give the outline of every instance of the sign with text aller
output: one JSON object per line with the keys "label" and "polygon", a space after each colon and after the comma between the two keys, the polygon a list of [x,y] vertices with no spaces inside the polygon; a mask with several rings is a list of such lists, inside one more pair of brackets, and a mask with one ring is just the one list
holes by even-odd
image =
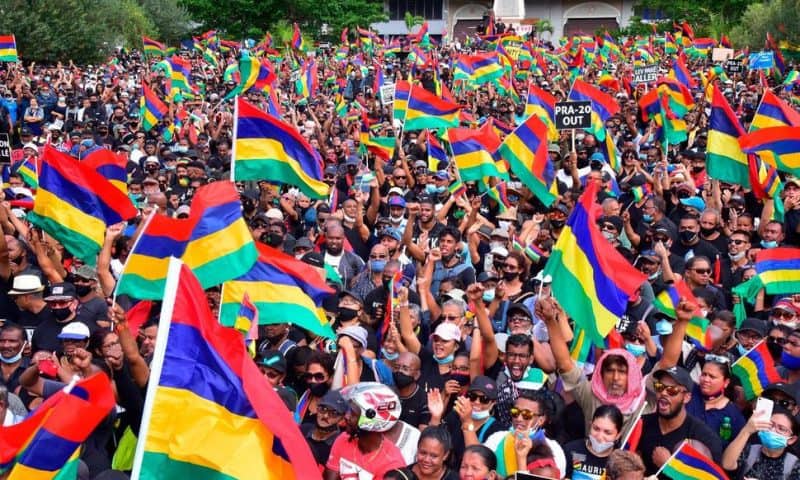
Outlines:
{"label": "sign with text aller", "polygon": [[555,122],[557,130],[576,129],[585,129],[591,127],[591,117],[592,109],[590,101],[575,101],[573,102],[558,102],[555,106]]}

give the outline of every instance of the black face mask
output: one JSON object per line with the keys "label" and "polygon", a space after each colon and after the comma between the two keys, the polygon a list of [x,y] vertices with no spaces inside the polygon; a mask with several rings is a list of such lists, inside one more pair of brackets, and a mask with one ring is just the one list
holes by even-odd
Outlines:
{"label": "black face mask", "polygon": [[398,388],[404,388],[414,383],[416,380],[411,376],[401,372],[393,372],[393,378],[395,383]]}
{"label": "black face mask", "polygon": [[506,281],[514,281],[519,275],[519,273],[515,272],[505,272],[503,275],[503,279]]}
{"label": "black face mask", "polygon": [[767,340],[767,347],[774,361],[778,362],[780,359],[783,351],[783,347],[777,343],[771,340]]}
{"label": "black face mask", "polygon": [[279,234],[270,232],[267,232],[261,235],[261,241],[272,247],[276,248],[280,246],[283,241],[283,236]]}
{"label": "black face mask", "polygon": [[355,319],[358,315],[358,310],[353,309],[349,308],[339,307],[338,315],[338,319],[343,322],[347,322]]}
{"label": "black face mask", "polygon": [[682,231],[678,233],[682,243],[686,244],[690,244],[691,243],[697,238],[697,234],[696,232],[688,231]]}
{"label": "black face mask", "polygon": [[691,169],[692,173],[698,174],[696,173],[701,173],[705,168],[704,166],[693,166]]}
{"label": "black face mask", "polygon": [[447,376],[449,376],[449,380],[453,380],[457,381],[462,388],[470,383],[470,374],[451,373]]}
{"label": "black face mask", "polygon": [[331,387],[326,383],[322,382],[320,383],[314,383],[308,384],[309,389],[312,395],[316,397],[321,397],[325,395]]}
{"label": "black face mask", "polygon": [[243,210],[244,212],[249,214],[253,212],[256,208],[255,204],[254,204],[250,202],[244,202],[243,205]]}
{"label": "black face mask", "polygon": [[388,278],[382,277],[382,285],[384,289],[388,291],[388,290],[390,287],[391,282],[391,278]]}
{"label": "black face mask", "polygon": [[715,233],[718,230],[715,228],[705,228],[701,227],[700,230],[703,236],[709,236]]}
{"label": "black face mask", "polygon": [[563,220],[550,220],[550,223],[552,227],[557,228],[561,228],[565,225],[565,221]]}
{"label": "black face mask", "polygon": [[91,293],[92,289],[91,285],[84,285],[76,284],[75,286],[77,295],[81,297],[85,296]]}
{"label": "black face mask", "polygon": [[52,313],[58,321],[63,321],[67,319],[72,313],[71,309],[68,306],[63,308],[51,308]]}

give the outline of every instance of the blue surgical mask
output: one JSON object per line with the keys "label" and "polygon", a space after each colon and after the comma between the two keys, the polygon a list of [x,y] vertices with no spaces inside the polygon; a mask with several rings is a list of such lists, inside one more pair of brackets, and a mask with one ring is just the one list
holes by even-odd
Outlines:
{"label": "blue surgical mask", "polygon": [[490,415],[490,410],[478,411],[473,410],[471,413],[471,417],[473,421],[474,420],[478,421],[487,419]]}
{"label": "blue surgical mask", "polygon": [[5,364],[13,364],[17,362],[21,359],[23,352],[27,344],[27,342],[23,342],[22,346],[17,354],[11,357],[4,357],[0,356],[0,362],[1,362]]}
{"label": "blue surgical mask", "polygon": [[442,365],[452,363],[454,360],[454,353],[452,353],[447,356],[443,358],[439,358],[434,356],[433,358],[437,364]]}
{"label": "blue surgical mask", "polygon": [[653,216],[648,214],[643,214],[642,218],[645,223],[651,223],[653,220]]}
{"label": "blue surgical mask", "polygon": [[665,319],[661,319],[656,323],[655,327],[657,335],[664,336],[669,335],[673,332],[673,328],[672,323]]}
{"label": "blue surgical mask", "polygon": [[737,346],[737,351],[739,352],[740,356],[744,356],[747,353],[748,349],[746,349],[743,345],[739,344]]}
{"label": "blue surgical mask", "polygon": [[758,434],[759,439],[763,447],[770,450],[777,450],[785,448],[787,446],[789,438],[785,436],[772,431],[766,430],[768,431],[759,431]]}
{"label": "blue surgical mask", "polygon": [[400,355],[400,353],[398,352],[389,352],[382,347],[381,346],[381,351],[383,358],[388,359],[386,360],[392,361],[396,360]]}
{"label": "blue surgical mask", "polygon": [[385,260],[370,260],[369,265],[370,270],[374,273],[379,273],[383,272],[384,268],[385,268],[386,262]]}
{"label": "blue surgical mask", "polygon": [[184,153],[188,151],[188,146],[187,146],[178,145],[174,147],[173,151],[181,153]]}
{"label": "blue surgical mask", "polygon": [[625,349],[630,353],[636,357],[640,357],[646,354],[646,349],[644,345],[635,344],[631,343],[625,343]]}
{"label": "blue surgical mask", "polygon": [[800,357],[794,356],[789,354],[784,350],[781,355],[780,364],[790,370],[800,370]]}
{"label": "blue surgical mask", "polygon": [[767,249],[776,248],[778,245],[777,241],[769,241],[761,240],[760,244],[763,248]]}
{"label": "blue surgical mask", "polygon": [[495,290],[493,289],[488,289],[483,292],[483,294],[482,298],[484,302],[490,302],[494,300],[495,296]]}

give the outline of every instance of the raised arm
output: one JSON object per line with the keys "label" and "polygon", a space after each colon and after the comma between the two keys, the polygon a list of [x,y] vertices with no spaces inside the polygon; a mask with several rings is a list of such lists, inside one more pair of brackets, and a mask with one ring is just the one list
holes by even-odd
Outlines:
{"label": "raised arm", "polygon": [[548,330],[550,345],[557,369],[561,372],[566,372],[571,370],[576,366],[570,355],[568,346],[562,332],[559,320],[559,315],[566,315],[557,303],[554,298],[543,298],[538,300],[535,307],[536,315],[544,321]]}

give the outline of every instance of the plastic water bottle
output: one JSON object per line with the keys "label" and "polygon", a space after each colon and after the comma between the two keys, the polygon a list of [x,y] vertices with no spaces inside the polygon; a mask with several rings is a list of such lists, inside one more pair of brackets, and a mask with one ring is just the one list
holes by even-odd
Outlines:
{"label": "plastic water bottle", "polygon": [[720,438],[724,441],[729,441],[732,436],[732,427],[730,417],[725,416],[721,425],[719,429],[719,434]]}

